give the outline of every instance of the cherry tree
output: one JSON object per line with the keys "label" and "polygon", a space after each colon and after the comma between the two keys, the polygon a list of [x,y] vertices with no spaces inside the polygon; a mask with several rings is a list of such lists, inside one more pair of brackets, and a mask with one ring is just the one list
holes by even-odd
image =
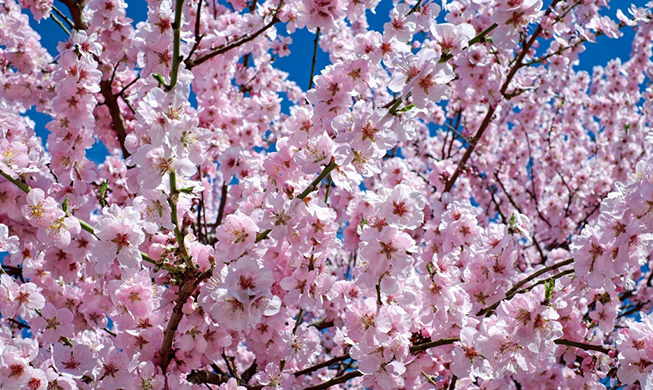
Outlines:
{"label": "cherry tree", "polygon": [[[148,0],[147,20],[137,23],[127,17],[125,0],[6,0],[0,6],[0,252],[5,252],[0,277],[0,386],[4,389],[218,389],[222,390],[327,389],[653,389],[653,84],[653,3],[640,7],[610,0],[410,0],[394,2],[381,32],[370,28],[368,17],[381,0]],[[580,69],[579,54],[600,39],[621,37],[625,30],[635,31],[630,57],[594,67],[591,73]],[[52,57],[29,23],[29,16],[67,34]],[[312,70],[304,86],[296,84],[274,61],[290,54],[296,66]],[[314,35],[313,52],[291,52],[292,34],[305,29]],[[31,112],[48,115],[47,140],[37,138]],[[99,140],[110,154],[99,166],[87,158],[89,149]],[[321,49],[331,65],[316,72],[316,57]]]}

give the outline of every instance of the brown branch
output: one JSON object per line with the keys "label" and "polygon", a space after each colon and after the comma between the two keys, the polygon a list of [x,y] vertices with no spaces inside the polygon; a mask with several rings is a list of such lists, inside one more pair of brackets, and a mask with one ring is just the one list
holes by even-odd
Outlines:
{"label": "brown branch", "polygon": [[521,287],[538,277],[548,272],[573,263],[575,261],[572,259],[567,259],[543,268],[537,271],[525,278],[516,283],[511,289],[506,292],[505,297],[494,304],[488,307],[483,309],[477,313],[478,316],[487,315],[491,314],[499,305],[501,301],[512,298],[519,292]]}
{"label": "brown branch", "polygon": [[491,122],[493,116],[496,109],[496,107],[489,107],[489,108],[483,120],[479,129],[471,140],[469,146],[466,150],[463,156],[456,167],[455,171],[447,182],[445,187],[444,192],[450,192],[454,184],[461,172],[468,159],[470,158],[472,153],[474,149],[478,143],[484,132]]}
{"label": "brown branch", "polygon": [[218,214],[215,225],[216,227],[221,225],[222,222],[224,217],[224,212],[228,195],[228,185],[226,181],[223,184],[221,191],[221,197],[219,207]]}
{"label": "brown branch", "polygon": [[111,81],[107,80],[100,81],[101,93],[109,110],[112,121],[112,126],[115,131],[123,154],[123,158],[127,159],[130,155],[125,146],[126,132],[126,126],[118,102],[118,97],[122,94],[113,94],[112,90]]}
{"label": "brown branch", "polygon": [[[196,384],[209,384],[220,385],[227,382],[231,377],[227,375],[208,371],[192,371],[187,377],[188,382]],[[240,382],[239,386],[242,386],[249,390],[260,390],[264,387],[261,385],[251,386]]]}
{"label": "brown branch", "polygon": [[301,370],[294,373],[294,376],[297,377],[316,371],[320,369],[343,361],[351,358],[350,354],[344,354],[346,355],[336,357],[307,368]]}
{"label": "brown branch", "polygon": [[315,34],[314,45],[314,50],[312,59],[311,72],[310,74],[308,90],[310,90],[313,86],[313,81],[315,69],[317,55],[319,39],[321,31],[318,27]]}
{"label": "brown branch", "polygon": [[548,281],[555,280],[574,273],[574,269],[569,269],[556,274],[547,279],[543,279],[537,282],[530,286],[524,288],[518,291],[517,294],[522,294],[527,292],[531,290],[535,287],[542,284],[546,283]]}
{"label": "brown branch", "polygon": [[[123,91],[118,94],[113,94],[111,85],[120,61],[114,69],[110,80],[101,80],[100,85],[101,93],[105,99],[105,103],[109,109],[112,122],[112,126],[116,132],[124,158],[128,158],[130,155],[125,146],[126,128],[125,123],[118,104],[118,97]],[[83,11],[87,0],[59,0],[67,6],[71,14],[73,20],[74,28],[78,30],[87,30],[88,26],[83,18]],[[99,63],[102,61],[95,55],[95,60]]]}
{"label": "brown branch", "polygon": [[[489,107],[485,117],[478,130],[472,139],[469,146],[457,166],[453,174],[445,186],[444,192],[450,192],[454,184],[479,141],[482,137],[485,131],[489,127],[497,105]],[[515,76],[517,72],[523,65],[523,60],[531,47],[543,30],[542,25],[539,24],[528,41],[523,47],[514,64],[510,70],[500,90],[501,95],[504,96],[512,80]],[[554,0],[545,13],[545,17],[549,15],[555,6],[561,0]]]}
{"label": "brown branch", "polygon": [[251,35],[242,38],[228,45],[223,46],[207,54],[196,59],[187,58],[185,61],[186,68],[190,70],[194,67],[199,65],[209,60],[214,57],[225,53],[231,50],[255,39],[278,22],[279,22],[277,15],[284,2],[285,1],[281,0],[274,13],[272,20],[257,31]]}
{"label": "brown branch", "polygon": [[124,92],[128,89],[140,79],[140,75],[137,75],[134,79],[124,86],[118,94],[118,95],[123,96]]}
{"label": "brown branch", "polygon": [[83,18],[83,10],[86,4],[86,0],[59,0],[67,6],[71,14],[73,20],[74,28],[77,30],[86,30],[88,27],[86,23]]}
{"label": "brown branch", "polygon": [[200,24],[201,14],[201,10],[203,2],[203,0],[198,1],[197,13],[195,23],[195,41],[189,53],[187,58],[190,58],[195,52],[199,46],[200,43],[204,36],[200,34],[200,30],[201,26]]}
{"label": "brown branch", "polygon": [[310,326],[315,327],[318,331],[326,329],[331,327],[334,326],[334,322],[332,320],[328,320],[325,318],[320,320],[319,320],[312,323],[307,326],[312,327]]}
{"label": "brown branch", "polygon": [[159,353],[159,365],[162,369],[164,374],[172,358],[172,346],[175,334],[178,328],[180,322],[184,314],[182,310],[188,299],[200,283],[211,275],[212,269],[199,274],[194,270],[190,270],[180,278],[184,279],[179,289],[178,297],[175,303],[172,314],[164,331],[164,338]]}
{"label": "brown branch", "polygon": [[358,370],[355,370],[334,378],[330,380],[317,385],[308,387],[303,390],[322,390],[327,389],[332,386],[349,381],[349,380],[363,375],[363,373]]}
{"label": "brown branch", "polygon": [[600,352],[606,354],[610,353],[610,349],[597,345],[588,344],[581,342],[579,342],[563,339],[554,340],[555,344],[569,346],[579,348],[585,350],[590,350]]}
{"label": "brown branch", "polygon": [[421,352],[434,347],[452,344],[460,340],[457,338],[449,338],[445,339],[441,339],[414,345],[410,349],[411,353]]}
{"label": "brown branch", "polygon": [[228,381],[230,377],[226,375],[216,373],[207,371],[193,371],[186,378],[189,383],[197,384],[202,383],[212,384],[219,385]]}
{"label": "brown branch", "polygon": [[164,375],[172,357],[172,346],[175,334],[180,322],[184,315],[182,310],[188,299],[192,294],[195,288],[195,284],[193,280],[185,280],[180,287],[179,294],[177,299],[171,316],[164,332],[164,338],[159,353],[160,359],[159,364]]}

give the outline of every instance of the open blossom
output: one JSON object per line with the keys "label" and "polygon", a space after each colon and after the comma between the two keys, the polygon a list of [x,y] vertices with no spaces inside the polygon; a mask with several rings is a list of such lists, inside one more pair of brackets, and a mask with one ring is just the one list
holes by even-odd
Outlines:
{"label": "open blossom", "polygon": [[420,193],[411,191],[409,187],[405,185],[399,185],[394,188],[386,201],[380,206],[380,212],[386,219],[389,225],[399,228],[413,229],[419,227],[423,222],[423,214],[422,210],[425,204],[424,199]]}
{"label": "open blossom", "polygon": [[251,218],[239,212],[237,212],[226,217],[224,222],[216,231],[216,237],[220,245],[217,246],[217,255],[224,261],[237,258],[253,245],[255,241],[258,228]]}
{"label": "open blossom", "polygon": [[264,315],[269,316],[275,314],[279,311],[280,299],[271,293],[271,288],[273,281],[271,272],[263,267],[258,261],[248,256],[243,256],[232,265],[222,267],[221,271],[215,276],[218,280],[218,284],[211,294],[216,303],[210,310],[212,317],[221,325],[234,330],[244,330],[247,325],[253,326],[259,322]]}
{"label": "open blossom", "polygon": [[409,54],[396,57],[391,61],[391,65],[396,71],[394,76],[389,86],[390,89],[396,92],[401,92],[403,96],[407,96],[410,92],[412,95],[412,100],[416,107],[421,108],[425,107],[427,101],[437,102],[441,100],[449,97],[451,93],[449,88],[446,84],[453,80],[455,76],[451,67],[446,63],[439,63],[441,53],[431,49],[422,49],[417,55]]}
{"label": "open blossom", "polygon": [[53,357],[58,371],[76,376],[81,375],[93,368],[92,352],[88,346],[84,344],[75,343],[71,346],[60,343],[55,343]]}
{"label": "open blossom", "polygon": [[499,25],[492,34],[493,40],[499,47],[506,49],[512,49],[517,45],[520,31],[529,24],[537,19],[543,4],[542,0],[503,0],[497,2],[497,7],[496,12],[492,15],[492,20]]}
{"label": "open blossom", "polygon": [[161,228],[165,228],[169,230],[175,229],[171,221],[170,222],[171,209],[166,196],[163,192],[156,190],[144,190],[142,196],[137,197],[134,201],[134,208],[142,213],[145,218],[144,228],[148,233],[153,234]]}
{"label": "open blossom", "polygon": [[34,330],[43,331],[43,341],[46,343],[54,343],[58,341],[60,337],[68,337],[73,335],[73,315],[67,308],[58,309],[48,302],[41,310],[41,315],[36,317],[31,321],[31,325]]}
{"label": "open blossom", "polygon": [[170,148],[166,146],[157,148],[150,145],[145,145],[138,150],[132,157],[133,163],[139,166],[138,179],[139,185],[144,189],[155,189],[163,182],[163,178],[171,172],[176,171],[184,175],[190,175],[194,173],[196,168],[190,160],[183,158],[184,159],[175,158]]}
{"label": "open blossom", "polygon": [[617,373],[620,380],[628,383],[632,383],[638,380],[643,389],[653,385],[653,364],[651,364],[653,357],[653,314],[644,315],[641,322],[636,322],[628,319],[628,328],[618,336],[617,344],[619,348],[619,360],[621,364]]}
{"label": "open blossom", "polygon": [[26,204],[22,208],[23,213],[31,224],[36,227],[47,227],[52,224],[55,218],[58,207],[57,203],[53,198],[49,197],[46,198],[43,190],[37,188],[31,190],[26,197]]}
{"label": "open blossom", "polygon": [[452,352],[452,372],[459,377],[466,377],[471,375],[472,378],[480,377],[486,379],[490,378],[491,368],[489,363],[481,354],[477,349],[476,343],[478,331],[473,327],[465,327],[460,332],[460,340]]}
{"label": "open blossom", "polygon": [[[188,390],[415,389],[515,390],[653,388],[653,171],[653,2],[608,10],[608,1],[476,0],[151,0],[69,0],[0,0],[0,390]],[[599,62],[589,54],[599,50],[616,58]],[[623,39],[609,47],[603,39]]]}
{"label": "open blossom", "polygon": [[355,104],[351,113],[345,114],[335,118],[332,125],[340,133],[336,141],[349,143],[352,149],[357,150],[366,151],[371,148],[374,152],[370,157],[378,156],[394,146],[396,142],[396,136],[388,127],[388,121],[389,117],[384,112],[377,110],[373,110],[372,107],[362,102]]}
{"label": "open blossom", "polygon": [[389,38],[394,37],[401,42],[408,42],[415,31],[416,25],[407,15],[410,9],[408,4],[400,3],[395,6],[390,15],[390,21],[384,24],[384,36]]}
{"label": "open blossom", "polygon": [[266,390],[276,390],[283,389],[287,388],[291,381],[288,374],[283,374],[277,364],[271,362],[266,365],[265,369],[258,372],[255,377],[258,383],[264,386],[263,389]]}
{"label": "open blossom", "polygon": [[68,216],[62,211],[57,209],[54,214],[54,218],[51,224],[38,230],[37,235],[41,241],[48,243],[52,242],[56,246],[60,248],[64,248],[70,245],[71,237],[80,233],[81,231],[81,226],[78,220],[74,217]]}
{"label": "open blossom", "polygon": [[[360,256],[363,262],[361,266],[363,274],[361,278],[361,282],[369,287],[373,287],[379,282],[381,290],[389,294],[396,292],[399,287],[396,279],[391,276],[395,276],[407,270],[412,263],[412,259],[411,252],[415,251],[414,241],[409,235],[392,227],[388,227],[381,229],[370,227],[364,230],[361,235]],[[387,273],[390,277],[384,277]]]}
{"label": "open blossom", "polygon": [[304,17],[306,26],[310,29],[321,28],[328,31],[331,27],[335,25],[336,21],[345,15],[345,10],[347,2],[344,0],[302,0],[302,3],[305,9],[306,14]]}
{"label": "open blossom", "polygon": [[300,149],[295,155],[296,162],[302,167],[302,171],[309,174],[318,171],[319,167],[323,164],[329,163],[334,148],[334,144],[330,137],[325,132],[319,138],[308,140],[307,144]]}
{"label": "open blossom", "polygon": [[97,236],[101,241],[95,245],[100,255],[97,259],[96,269],[101,273],[108,268],[116,257],[121,265],[128,268],[136,268],[140,262],[140,255],[139,246],[146,238],[139,225],[140,219],[140,214],[132,208],[128,207],[123,209],[114,204],[110,208],[106,208],[103,212],[104,216],[97,225],[95,231]]}
{"label": "open blossom", "polygon": [[7,252],[12,253],[18,250],[19,246],[19,238],[15,236],[10,236],[8,227],[4,224],[0,224],[0,252]]}
{"label": "open blossom", "polygon": [[430,30],[438,43],[442,52],[446,54],[455,54],[459,53],[468,46],[468,42],[476,35],[476,33],[472,25],[465,23],[455,25],[448,23],[440,23],[442,24],[433,23]]}
{"label": "open blossom", "polygon": [[36,315],[36,310],[42,309],[45,305],[45,299],[36,284],[29,282],[18,285],[14,280],[5,273],[0,276],[0,312],[4,318],[12,318],[19,316],[27,321]]}

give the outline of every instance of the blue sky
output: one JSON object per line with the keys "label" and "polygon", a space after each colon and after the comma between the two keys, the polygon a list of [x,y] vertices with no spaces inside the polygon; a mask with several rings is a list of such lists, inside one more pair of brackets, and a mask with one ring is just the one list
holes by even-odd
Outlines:
{"label": "blue sky", "polygon": [[[289,78],[303,88],[307,88],[310,71],[314,35],[305,29],[292,33],[291,55],[275,61],[275,66],[289,73]],[[605,65],[610,59],[618,57],[625,60],[629,57],[634,31],[628,28],[623,30],[624,36],[616,41],[605,37],[599,37],[596,44],[586,44],[586,51],[580,55],[580,69],[591,71],[594,65]],[[59,42],[67,39],[65,32],[51,19],[36,22],[30,15],[30,24],[42,36],[42,44],[53,56],[57,54],[56,47]],[[392,8],[392,0],[381,0],[374,13],[368,12],[368,18],[371,29],[382,31],[383,25],[388,19],[389,12]],[[147,19],[147,4],[144,0],[128,1],[127,16],[133,19],[135,23]],[[51,119],[47,116],[31,110],[27,114],[35,121],[37,134],[45,141],[48,133],[44,125]],[[632,1],[613,1],[613,7],[605,13],[611,15],[616,14],[616,9],[621,8],[627,16],[627,10],[631,3],[640,6],[644,5],[647,0],[636,0]],[[96,143],[93,148],[88,151],[88,157],[97,163],[102,163],[107,153],[103,145]],[[318,51],[316,67],[316,75],[328,64],[328,54]],[[67,13],[66,7],[59,1],[54,4],[61,10]],[[287,34],[282,27],[278,30],[282,36]],[[544,0],[545,8],[551,0]],[[287,103],[282,106],[287,107]]]}

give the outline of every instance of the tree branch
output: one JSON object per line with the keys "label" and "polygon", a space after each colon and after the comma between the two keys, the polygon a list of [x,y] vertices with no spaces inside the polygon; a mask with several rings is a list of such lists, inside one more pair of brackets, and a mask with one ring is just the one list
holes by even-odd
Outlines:
{"label": "tree branch", "polygon": [[[312,192],[318,189],[321,182],[325,177],[331,173],[331,171],[337,167],[337,164],[333,160],[327,165],[316,179],[299,195],[296,197],[303,200]],[[272,229],[267,229],[256,236],[256,242],[266,239]]]}
{"label": "tree branch", "polygon": [[[491,122],[497,105],[489,107],[485,117],[478,130],[472,139],[472,141],[459,162],[453,174],[445,186],[444,192],[450,192],[461,171],[470,157],[473,151],[476,146]],[[539,24],[528,41],[523,47],[514,64],[510,70],[500,90],[501,95],[505,95],[507,89],[517,72],[523,65],[522,61],[531,47],[543,30],[542,25]],[[545,17],[550,14],[555,6],[560,0],[553,0],[551,4],[545,13]]]}
{"label": "tree branch", "polygon": [[586,344],[588,343],[579,342],[563,339],[554,340],[555,344],[569,346],[579,348],[585,350],[590,350],[600,352],[606,354],[610,353],[610,349],[598,345]]}
{"label": "tree branch", "polygon": [[327,389],[332,386],[349,381],[349,380],[363,375],[363,373],[358,370],[355,370],[334,378],[330,380],[317,385],[308,387],[303,390],[322,390]]}
{"label": "tree branch", "polygon": [[116,132],[117,137],[123,154],[123,158],[127,159],[130,155],[125,146],[126,132],[126,128],[124,119],[121,113],[118,101],[120,94],[113,94],[110,80],[102,80],[100,83],[101,93],[109,110],[112,121],[112,126]]}
{"label": "tree branch", "polygon": [[67,6],[71,14],[73,21],[74,28],[77,30],[86,30],[88,27],[86,23],[83,18],[83,9],[86,4],[86,0],[59,0]]}
{"label": "tree branch", "polygon": [[298,371],[294,373],[294,376],[297,377],[316,371],[322,368],[327,367],[332,365],[346,360],[352,357],[348,354],[344,354],[346,355],[336,357],[307,368]]}
{"label": "tree branch", "polygon": [[185,61],[186,68],[191,69],[196,66],[200,65],[214,57],[220,55],[255,39],[260,35],[279,21],[277,17],[279,11],[283,5],[284,0],[281,0],[275,11],[271,21],[253,34],[242,38],[230,44],[221,47],[210,53],[195,59],[187,58]]}
{"label": "tree branch", "polygon": [[537,271],[525,278],[516,283],[511,289],[506,292],[505,297],[494,304],[488,307],[483,309],[476,314],[479,316],[488,315],[492,313],[499,305],[503,300],[510,299],[516,295],[520,290],[520,288],[536,278],[548,272],[573,263],[575,261],[572,259],[567,259],[543,268]]}
{"label": "tree branch", "polygon": [[308,90],[310,90],[313,86],[313,81],[315,69],[317,53],[318,49],[318,44],[321,30],[318,27],[315,34],[314,45],[314,50],[312,59],[311,72],[310,74]]}
{"label": "tree branch", "polygon": [[410,348],[410,352],[413,353],[421,352],[432,348],[445,345],[450,345],[460,340],[457,338],[449,338],[445,339],[441,339],[414,345]]}

